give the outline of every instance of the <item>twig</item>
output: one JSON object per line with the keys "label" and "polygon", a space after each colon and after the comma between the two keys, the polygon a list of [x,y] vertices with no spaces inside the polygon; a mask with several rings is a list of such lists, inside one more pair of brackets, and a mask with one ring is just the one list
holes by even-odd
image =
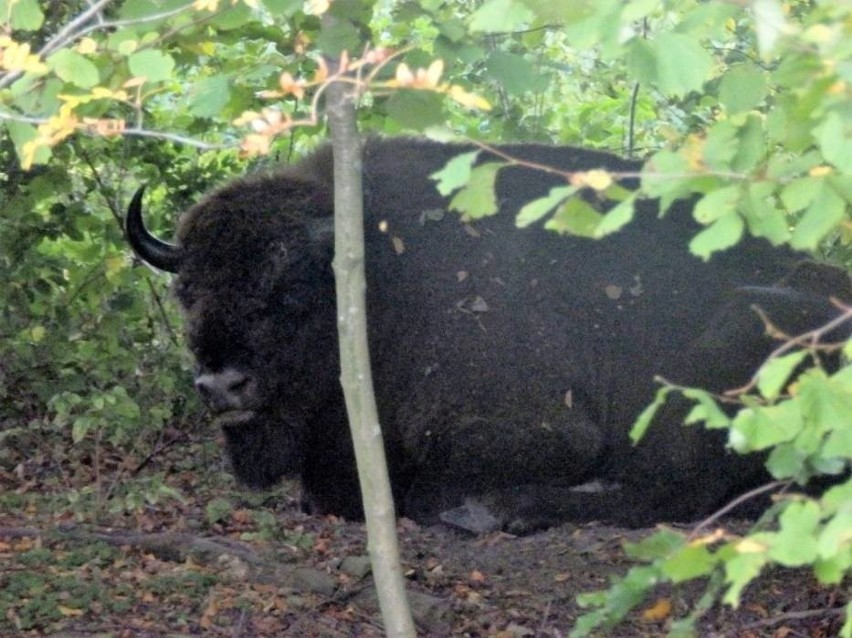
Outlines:
{"label": "twig", "polygon": [[235,143],[210,143],[176,134],[155,131],[139,128],[132,128],[121,131],[121,135],[129,135],[143,137],[150,137],[175,142],[203,150],[224,150],[238,147]]}
{"label": "twig", "polygon": [[779,623],[791,620],[802,620],[815,617],[826,616],[839,616],[846,613],[846,608],[827,608],[823,609],[818,609],[799,611],[785,612],[772,617],[750,623],[743,626],[742,629],[748,630],[775,625]]}
{"label": "twig", "polygon": [[[784,340],[783,344],[771,352],[765,360],[763,365],[779,357],[798,346],[806,348],[812,352],[821,351],[832,351],[840,348],[843,344],[820,344],[820,339],[846,322],[852,320],[852,305],[848,306],[834,297],[830,298],[831,303],[841,310],[841,314],[819,328],[791,337],[772,324],[767,315],[758,306],[753,306],[754,311],[760,316],[766,327],[767,332],[773,337]],[[760,371],[760,367],[745,385],[724,392],[726,396],[735,397],[747,393],[756,386]]]}
{"label": "twig", "polygon": [[775,481],[754,489],[742,494],[714,513],[697,524],[692,530],[689,535],[690,540],[696,538],[701,532],[720,518],[745,502],[751,499],[776,489],[784,488],[790,485],[792,481]]}
{"label": "twig", "polygon": [[180,343],[173,327],[170,322],[169,318],[161,298],[150,278],[146,275],[145,280],[152,296],[159,311],[168,335],[171,342],[174,346],[179,347]]}
{"label": "twig", "polygon": [[635,126],[636,110],[640,86],[640,82],[636,82],[632,90],[629,106],[629,121],[627,135],[627,157],[633,159],[635,147]]}
{"label": "twig", "polygon": [[[98,21],[95,25],[84,26],[110,4],[114,0],[98,0],[87,9],[60,29],[56,35],[43,45],[36,55],[44,59],[53,52],[69,44],[75,40],[95,30],[124,26],[169,17],[192,6],[191,3],[177,10],[133,20],[127,20],[110,22]],[[23,75],[23,71],[13,71],[0,76],[0,89],[8,87]]]}
{"label": "twig", "polygon": [[[177,134],[145,129],[137,126],[133,128],[126,128],[120,131],[121,135],[128,136],[147,137],[169,141],[199,149],[203,151],[212,150],[224,150],[238,148],[237,143],[211,143]],[[39,118],[19,115],[0,110],[0,120],[5,120],[30,124],[38,126],[48,122],[49,118]],[[86,133],[90,132],[87,126],[81,126],[77,131]],[[102,134],[96,134],[97,137],[110,137]],[[0,88],[2,88],[2,81],[0,77]]]}

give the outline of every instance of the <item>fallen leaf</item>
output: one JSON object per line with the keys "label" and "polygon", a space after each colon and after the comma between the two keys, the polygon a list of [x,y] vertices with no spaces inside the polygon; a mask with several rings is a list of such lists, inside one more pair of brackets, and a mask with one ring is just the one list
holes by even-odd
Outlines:
{"label": "fallen leaf", "polygon": [[664,620],[671,614],[672,609],[672,605],[669,598],[659,598],[652,606],[645,609],[642,613],[643,620],[657,622]]}
{"label": "fallen leaf", "polygon": [[616,300],[620,298],[623,293],[623,289],[619,286],[612,284],[605,286],[604,290],[606,295],[609,299]]}

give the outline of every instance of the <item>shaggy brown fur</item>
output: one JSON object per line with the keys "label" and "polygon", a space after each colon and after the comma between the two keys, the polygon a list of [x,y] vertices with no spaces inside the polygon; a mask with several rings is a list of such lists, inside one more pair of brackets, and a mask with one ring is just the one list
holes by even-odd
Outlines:
{"label": "shaggy brown fur", "polygon": [[[685,406],[668,405],[641,445],[632,447],[626,433],[655,390],[654,376],[720,390],[742,384],[773,346],[749,304],[765,302],[775,323],[793,332],[815,327],[832,315],[827,294],[852,298],[848,275],[813,264],[796,267],[804,256],[751,237],[705,264],[690,254],[685,244],[697,231],[689,203],[679,203],[660,220],[656,202],[641,202],[635,220],[619,233],[599,241],[557,236],[540,228],[517,230],[513,219],[520,206],[560,183],[554,176],[520,167],[502,170],[496,188],[502,211],[494,218],[463,225],[428,178],[463,149],[423,140],[371,140],[364,148],[369,335],[378,404],[400,513],[426,523],[471,498],[485,505],[501,524],[524,530],[566,519],[602,518],[629,525],[700,516],[764,477],[761,460],[729,454],[719,433],[680,426]],[[331,234],[322,232],[332,216],[331,152],[327,147],[295,167],[244,178],[211,193],[184,215],[176,237],[182,260],[174,286],[186,312],[190,346],[200,365],[199,389],[219,412],[235,474],[250,486],[267,486],[283,475],[300,475],[307,501],[317,511],[360,517],[360,499],[339,380]],[[520,145],[504,148],[510,154],[566,170],[638,171],[641,165],[608,154],[572,148]],[[575,488],[595,480],[606,487],[598,491]]]}

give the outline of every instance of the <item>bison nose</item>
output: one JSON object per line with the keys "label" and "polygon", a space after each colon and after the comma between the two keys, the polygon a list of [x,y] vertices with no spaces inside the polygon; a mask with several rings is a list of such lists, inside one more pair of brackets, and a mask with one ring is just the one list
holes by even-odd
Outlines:
{"label": "bison nose", "polygon": [[198,375],[195,380],[195,386],[204,401],[212,411],[217,412],[246,409],[250,407],[256,395],[256,383],[250,375],[233,368],[227,368],[215,373],[206,373]]}

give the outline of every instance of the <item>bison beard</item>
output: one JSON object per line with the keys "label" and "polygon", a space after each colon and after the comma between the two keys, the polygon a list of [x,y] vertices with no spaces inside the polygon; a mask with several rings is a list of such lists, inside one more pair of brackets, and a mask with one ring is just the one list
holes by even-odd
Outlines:
{"label": "bison beard", "polygon": [[[539,228],[517,230],[513,219],[520,206],[561,183],[557,177],[518,166],[501,170],[496,187],[501,214],[475,223],[460,223],[428,177],[465,148],[407,139],[368,141],[364,149],[367,297],[371,356],[394,493],[400,513],[427,524],[442,518],[473,529],[501,525],[520,532],[566,520],[601,519],[628,525],[696,518],[765,478],[761,457],[729,454],[720,433],[680,426],[687,406],[675,400],[665,407],[641,444],[632,447],[626,433],[654,393],[654,376],[720,391],[743,384],[774,346],[751,304],[761,305],[777,327],[792,335],[820,325],[835,314],[828,295],[852,299],[847,273],[803,260],[803,256],[752,237],[705,263],[688,253],[687,242],[698,231],[688,202],[679,202],[659,220],[657,201],[640,202],[634,221],[619,233],[599,241],[559,236]],[[333,272],[331,149],[326,147],[296,166],[237,180],[206,196],[181,218],[175,247],[152,238],[142,226],[139,193],[128,215],[128,236],[137,253],[153,265],[177,273],[175,291],[186,313],[189,344],[199,363],[198,388],[223,427],[234,472],[247,485],[263,487],[286,475],[300,476],[305,498],[313,511],[360,517],[360,496],[339,377]],[[640,164],[595,151],[519,144],[501,148],[510,155],[565,170],[639,171]]]}

